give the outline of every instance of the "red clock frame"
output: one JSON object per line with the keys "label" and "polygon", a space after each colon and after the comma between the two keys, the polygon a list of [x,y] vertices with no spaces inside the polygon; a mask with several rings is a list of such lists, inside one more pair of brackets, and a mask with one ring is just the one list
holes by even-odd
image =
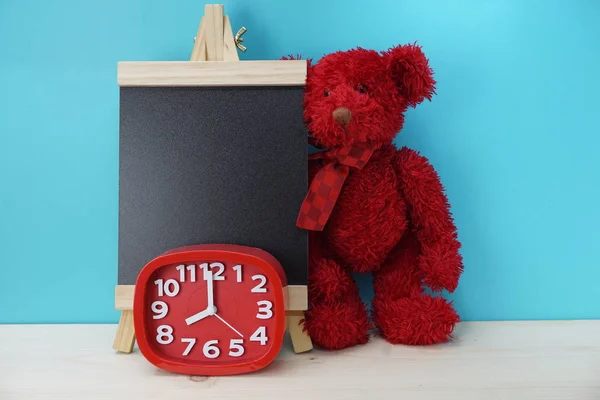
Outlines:
{"label": "red clock frame", "polygon": [[[282,346],[285,330],[285,309],[283,287],[287,285],[287,279],[284,271],[278,260],[272,255],[264,250],[252,247],[238,245],[217,244],[213,245],[199,245],[182,247],[171,250],[150,261],[141,271],[138,276],[135,287],[133,312],[134,316],[134,327],[139,348],[144,357],[156,367],[173,372],[194,375],[216,376],[240,374],[255,371],[263,368],[270,364],[276,357]],[[151,280],[153,273],[162,267],[180,263],[195,262],[199,260],[219,260],[242,264],[251,265],[261,270],[271,284],[273,291],[272,295],[277,306],[273,317],[275,321],[273,334],[269,334],[272,343],[266,353],[259,358],[251,361],[232,362],[227,364],[200,365],[195,363],[171,359],[156,351],[156,347],[151,344],[151,338],[157,333],[149,330],[148,321],[151,317],[147,309],[147,297],[150,293],[152,286]]]}

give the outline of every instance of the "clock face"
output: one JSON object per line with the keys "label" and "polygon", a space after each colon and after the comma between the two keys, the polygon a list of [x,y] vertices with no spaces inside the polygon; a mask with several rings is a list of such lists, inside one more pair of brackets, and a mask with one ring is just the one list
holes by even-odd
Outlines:
{"label": "clock face", "polygon": [[275,269],[233,257],[227,256],[220,258],[188,258],[184,261],[171,262],[154,268],[144,281],[144,296],[140,301],[143,306],[135,305],[136,323],[143,319],[144,345],[138,340],[141,349],[157,365],[178,372],[211,375],[246,372],[260,368],[273,359],[280,349],[283,337],[285,312],[283,301],[282,282]]}

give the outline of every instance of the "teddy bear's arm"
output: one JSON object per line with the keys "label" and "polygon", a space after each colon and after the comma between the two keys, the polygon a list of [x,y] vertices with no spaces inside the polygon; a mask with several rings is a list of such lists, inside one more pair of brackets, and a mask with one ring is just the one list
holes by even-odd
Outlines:
{"label": "teddy bear's arm", "polygon": [[457,238],[456,228],[450,212],[450,207],[442,185],[437,173],[427,159],[413,150],[403,147],[397,154],[396,167],[399,177],[401,191],[407,202],[411,223],[420,245],[419,265],[424,273],[425,284],[435,291],[445,289],[451,292],[457,288],[458,281],[463,269],[462,258],[459,252],[461,245]]}

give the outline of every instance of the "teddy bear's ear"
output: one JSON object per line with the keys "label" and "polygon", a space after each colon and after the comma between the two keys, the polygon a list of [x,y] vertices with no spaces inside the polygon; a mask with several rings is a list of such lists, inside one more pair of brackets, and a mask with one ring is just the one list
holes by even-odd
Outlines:
{"label": "teddy bear's ear", "polygon": [[393,47],[382,54],[386,62],[386,66],[394,81],[397,85],[401,94],[406,101],[408,106],[414,107],[426,98],[430,100],[432,95],[435,94],[435,86],[436,82],[433,78],[433,70],[429,67],[428,60],[421,50],[421,46],[414,44]]}
{"label": "teddy bear's ear", "polygon": [[[289,54],[291,55],[284,56],[280,59],[283,60],[302,60],[302,56],[301,54],[293,55]],[[307,62],[307,75],[310,74],[312,67],[312,63],[313,59],[311,58],[310,58],[306,60]]]}
{"label": "teddy bear's ear", "polygon": [[[293,55],[292,54],[285,56],[281,57],[281,60],[301,60],[303,59],[301,54],[299,54]],[[313,58],[310,58],[306,60],[309,68],[310,66],[311,68],[312,59]]]}

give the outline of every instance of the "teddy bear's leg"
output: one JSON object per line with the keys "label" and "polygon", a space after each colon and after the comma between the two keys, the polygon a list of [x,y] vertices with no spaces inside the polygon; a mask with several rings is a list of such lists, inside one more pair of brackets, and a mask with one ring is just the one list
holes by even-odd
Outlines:
{"label": "teddy bear's leg", "polygon": [[441,297],[433,297],[424,293],[422,282],[423,274],[419,269],[417,261],[420,252],[419,243],[412,234],[408,232],[379,271],[374,272],[373,276],[375,296],[372,303],[373,309],[373,320],[386,340],[395,344],[420,345],[426,345],[444,342],[450,338],[455,325],[460,319],[451,304]]}
{"label": "teddy bear's leg", "polygon": [[309,270],[309,296],[310,308],[306,313],[305,326],[313,342],[318,346],[325,349],[340,349],[368,342],[368,331],[371,327],[365,307],[359,295],[358,288],[350,272],[333,260],[334,259],[311,255]]}

